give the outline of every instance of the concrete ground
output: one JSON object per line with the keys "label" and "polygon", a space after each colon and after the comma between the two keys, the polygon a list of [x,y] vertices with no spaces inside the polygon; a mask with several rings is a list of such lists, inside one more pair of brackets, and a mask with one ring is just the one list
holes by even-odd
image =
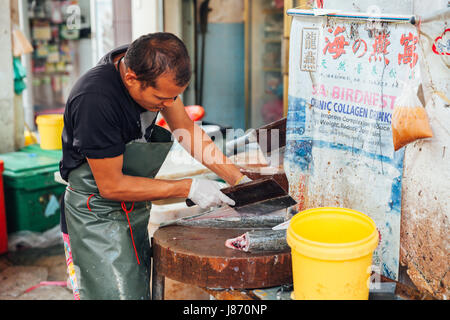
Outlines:
{"label": "concrete ground", "polygon": [[67,271],[65,259],[64,249],[62,245],[41,249],[25,249],[0,255],[0,300],[73,300],[72,292],[68,288],[56,286],[45,286],[37,288],[27,293],[25,291],[43,281],[54,282],[67,282]]}
{"label": "concrete ground", "polygon": [[[68,276],[63,245],[62,244],[42,249],[24,249],[0,255],[0,300],[74,300],[71,289],[59,286],[43,286],[27,292],[28,289],[44,281],[51,282],[67,282]],[[165,290],[165,298],[168,300],[208,300],[210,296],[200,289],[192,286],[186,285],[170,279],[166,279]]]}

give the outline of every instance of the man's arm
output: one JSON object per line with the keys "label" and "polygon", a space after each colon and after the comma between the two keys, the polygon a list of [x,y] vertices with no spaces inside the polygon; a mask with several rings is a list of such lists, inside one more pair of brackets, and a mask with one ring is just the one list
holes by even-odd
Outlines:
{"label": "man's arm", "polygon": [[193,157],[226,181],[231,185],[235,185],[243,176],[238,167],[231,162],[220,150],[206,133],[190,119],[185,110],[184,105],[179,97],[171,107],[167,108],[161,112],[175,136],[180,143]]}
{"label": "man's arm", "polygon": [[192,181],[191,179],[177,180],[170,181],[166,180],[153,179],[124,175],[122,171],[123,161],[123,155],[114,158],[98,159],[87,159],[89,164],[101,196],[104,198],[115,201],[148,201],[172,198],[186,198],[189,193]]}

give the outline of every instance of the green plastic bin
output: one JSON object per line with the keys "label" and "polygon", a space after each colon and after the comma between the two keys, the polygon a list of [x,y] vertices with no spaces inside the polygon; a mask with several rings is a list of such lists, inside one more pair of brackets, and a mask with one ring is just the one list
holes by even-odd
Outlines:
{"label": "green plastic bin", "polygon": [[43,150],[40,146],[39,144],[34,144],[27,146],[20,149],[20,152],[33,153],[40,155],[47,156],[55,159],[59,161],[61,160],[62,156],[62,150]]}
{"label": "green plastic bin", "polygon": [[0,154],[0,158],[5,162],[5,170],[3,174],[5,194],[5,202],[8,234],[9,233],[25,230],[43,232],[59,224],[60,218],[60,207],[59,203],[61,195],[65,189],[64,185],[55,182],[54,177],[54,173],[59,170],[59,165],[60,157],[37,150],[22,150],[14,153]]}

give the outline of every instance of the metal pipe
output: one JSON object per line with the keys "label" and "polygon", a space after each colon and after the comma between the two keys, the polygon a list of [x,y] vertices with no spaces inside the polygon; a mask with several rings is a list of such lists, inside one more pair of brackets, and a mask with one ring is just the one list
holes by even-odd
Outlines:
{"label": "metal pipe", "polygon": [[390,14],[374,15],[370,15],[366,13],[356,12],[334,12],[331,10],[322,10],[318,11],[314,10],[291,9],[287,11],[287,15],[296,16],[326,16],[339,18],[350,19],[376,20],[392,22],[409,22],[416,16],[412,15],[398,15]]}
{"label": "metal pipe", "polygon": [[211,10],[209,7],[210,0],[204,0],[200,7],[200,31],[202,35],[201,61],[201,70],[199,87],[198,98],[198,104],[202,106],[203,100],[204,77],[205,71],[205,63],[204,65],[205,59],[206,39],[208,20],[208,15]]}

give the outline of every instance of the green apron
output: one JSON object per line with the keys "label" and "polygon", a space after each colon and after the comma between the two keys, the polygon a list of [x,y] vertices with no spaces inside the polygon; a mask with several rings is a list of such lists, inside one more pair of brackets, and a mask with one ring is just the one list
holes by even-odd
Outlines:
{"label": "green apron", "polygon": [[[111,201],[101,197],[89,166],[87,162],[70,173],[68,186],[65,195],[65,206],[66,220],[71,246],[73,261],[81,299],[110,300],[150,300],[151,250],[148,235],[148,227],[151,205],[149,201],[130,203]],[[142,143],[134,142],[127,144],[124,156],[123,173],[127,175],[154,178],[162,165],[172,145],[170,132],[155,125],[149,143]]]}

